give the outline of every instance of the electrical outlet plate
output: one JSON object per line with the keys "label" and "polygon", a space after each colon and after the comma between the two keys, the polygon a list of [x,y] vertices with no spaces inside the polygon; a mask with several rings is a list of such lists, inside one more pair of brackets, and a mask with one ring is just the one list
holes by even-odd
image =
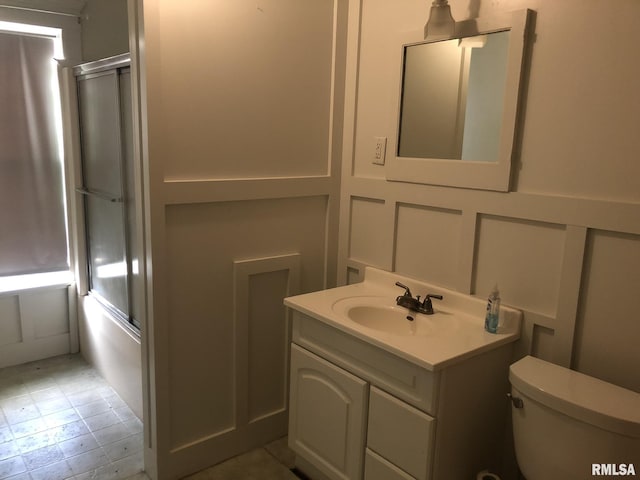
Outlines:
{"label": "electrical outlet plate", "polygon": [[374,147],[373,158],[372,163],[378,165],[383,165],[385,164],[387,137],[374,137]]}

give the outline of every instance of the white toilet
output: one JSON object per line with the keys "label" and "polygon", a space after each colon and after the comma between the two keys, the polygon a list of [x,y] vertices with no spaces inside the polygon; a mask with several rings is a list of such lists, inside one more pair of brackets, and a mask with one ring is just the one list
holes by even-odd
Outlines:
{"label": "white toilet", "polygon": [[609,478],[620,475],[635,478],[640,477],[640,394],[530,356],[511,365],[509,377],[512,388],[512,414],[514,438],[517,461],[521,471],[527,480],[583,480],[589,478]]}

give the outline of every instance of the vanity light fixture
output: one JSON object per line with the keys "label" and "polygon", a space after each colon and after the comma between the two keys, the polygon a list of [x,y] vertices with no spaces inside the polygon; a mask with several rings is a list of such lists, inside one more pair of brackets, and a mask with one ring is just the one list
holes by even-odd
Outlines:
{"label": "vanity light fixture", "polygon": [[433,0],[430,11],[430,16],[424,28],[424,38],[428,39],[449,38],[453,36],[455,32],[455,21],[452,15],[448,0]]}

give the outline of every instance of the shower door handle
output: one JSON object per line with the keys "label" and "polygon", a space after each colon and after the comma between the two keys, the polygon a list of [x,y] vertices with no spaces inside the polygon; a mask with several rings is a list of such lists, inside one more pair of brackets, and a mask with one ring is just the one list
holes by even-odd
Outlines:
{"label": "shower door handle", "polygon": [[82,188],[76,188],[75,191],[83,195],[89,196],[93,196],[115,203],[120,203],[123,201],[122,197],[115,197],[105,193],[101,192],[92,191]]}

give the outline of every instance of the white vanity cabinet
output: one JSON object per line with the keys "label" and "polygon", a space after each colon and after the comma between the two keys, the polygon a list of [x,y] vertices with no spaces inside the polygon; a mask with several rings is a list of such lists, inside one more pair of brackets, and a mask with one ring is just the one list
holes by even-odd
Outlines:
{"label": "white vanity cabinet", "polygon": [[511,345],[504,345],[435,371],[423,368],[384,349],[298,311],[294,311],[291,359],[289,445],[296,453],[296,466],[314,480],[453,480],[474,478],[478,471],[496,466],[495,452],[505,432],[504,422],[507,415],[507,371],[511,355]]}

